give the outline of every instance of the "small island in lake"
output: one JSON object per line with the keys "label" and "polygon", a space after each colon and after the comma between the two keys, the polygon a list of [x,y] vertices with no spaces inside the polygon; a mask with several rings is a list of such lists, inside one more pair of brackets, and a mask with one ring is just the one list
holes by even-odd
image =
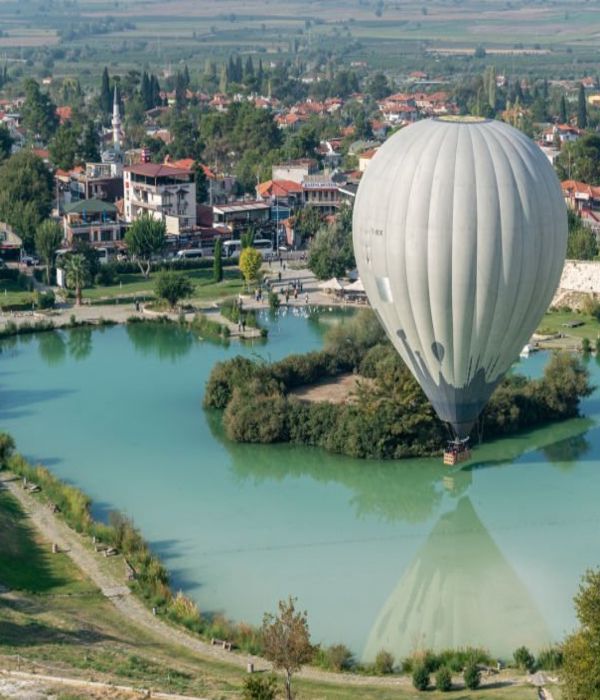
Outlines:
{"label": "small island in lake", "polygon": [[[204,407],[223,410],[223,422],[227,436],[237,442],[260,443],[284,442],[321,447],[333,452],[361,458],[394,459],[440,454],[448,438],[448,427],[438,419],[425,394],[388,340],[375,315],[366,309],[350,320],[333,327],[326,334],[324,350],[292,355],[274,364],[238,357],[215,365],[208,380]],[[485,409],[477,429],[487,439],[578,416],[580,399],[592,392],[587,370],[576,356],[558,352],[551,357],[541,379],[529,379],[516,373],[508,375],[497,388]]]}

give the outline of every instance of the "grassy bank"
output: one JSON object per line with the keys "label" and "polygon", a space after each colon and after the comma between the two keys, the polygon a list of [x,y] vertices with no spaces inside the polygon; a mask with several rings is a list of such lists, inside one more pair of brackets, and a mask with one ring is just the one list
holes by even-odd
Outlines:
{"label": "grassy bank", "polygon": [[[543,317],[536,332],[543,335],[550,335],[559,333],[568,336],[580,339],[587,337],[594,344],[596,339],[600,333],[600,324],[597,319],[590,315],[583,312],[560,310],[546,312]],[[573,326],[572,324],[582,324]]]}
{"label": "grassy bank", "polygon": [[[224,268],[224,280],[216,284],[213,280],[213,274],[211,269],[186,270],[185,275],[195,284],[195,290],[191,301],[204,301],[221,298],[242,292],[244,288],[244,283],[237,268]],[[84,290],[83,298],[92,302],[111,299],[124,296],[140,296],[149,297],[153,295],[155,282],[158,272],[152,272],[146,280],[140,273],[129,272],[119,274],[119,282],[115,284],[106,286],[98,286]]]}

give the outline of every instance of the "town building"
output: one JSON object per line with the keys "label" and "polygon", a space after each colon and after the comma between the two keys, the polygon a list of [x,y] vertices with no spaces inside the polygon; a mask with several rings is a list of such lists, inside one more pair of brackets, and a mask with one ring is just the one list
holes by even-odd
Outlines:
{"label": "town building", "polygon": [[582,135],[583,131],[575,127],[568,124],[555,124],[544,131],[542,139],[543,143],[546,145],[552,146],[558,142],[561,145],[565,143],[570,143],[575,141]]}
{"label": "town building", "polygon": [[213,206],[213,222],[215,226],[226,226],[231,232],[246,228],[251,225],[269,224],[271,208],[269,204],[259,200],[256,201],[240,201],[216,205]]}
{"label": "town building", "polygon": [[261,183],[256,187],[257,200],[261,200],[269,204],[271,208],[271,218],[278,222],[288,218],[293,210],[299,207],[303,206],[304,201],[302,185],[292,180],[270,180]]}
{"label": "town building", "polygon": [[359,172],[364,173],[378,149],[374,148],[362,152],[358,157]]}
{"label": "town building", "polygon": [[179,168],[163,164],[141,163],[136,165],[126,166],[124,170],[124,211],[126,222],[132,222],[144,213],[165,222],[168,235],[179,235],[196,226],[196,188],[194,171],[186,168]]}
{"label": "town building", "polygon": [[302,184],[305,205],[317,207],[323,214],[332,214],[338,209],[340,201],[339,188],[340,183],[336,182],[333,178],[331,173],[325,172],[307,176],[303,179]]}
{"label": "town building", "polygon": [[[123,166],[118,162],[106,163],[86,163],[85,168],[77,167],[68,172],[68,190],[70,197],[70,201],[93,198],[113,202],[123,197]],[[64,201],[68,203],[68,199],[66,196]]]}
{"label": "town building", "polygon": [[119,219],[116,206],[110,202],[94,199],[86,199],[77,201],[65,206],[63,218],[64,241],[69,247],[78,242],[83,242],[91,244],[103,244],[107,247],[114,247],[115,242],[120,241],[123,236],[124,226]]}
{"label": "town building", "polygon": [[590,228],[597,236],[600,235],[600,186],[594,186],[581,182],[573,180],[567,180],[560,183],[566,203],[569,208],[578,213],[581,218],[582,223]]}
{"label": "town building", "polygon": [[22,240],[20,236],[16,234],[10,225],[4,222],[0,222],[0,259],[4,261],[17,261],[20,259],[22,248]]}
{"label": "town building", "polygon": [[301,184],[304,178],[310,175],[318,173],[318,164],[316,160],[311,158],[304,158],[285,162],[272,166],[272,180],[290,180]]}

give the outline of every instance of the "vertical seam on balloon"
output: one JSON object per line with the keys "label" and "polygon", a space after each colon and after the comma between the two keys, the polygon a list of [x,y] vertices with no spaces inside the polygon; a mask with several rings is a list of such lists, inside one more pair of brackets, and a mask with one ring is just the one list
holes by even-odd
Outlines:
{"label": "vertical seam on balloon", "polygon": [[[546,299],[545,305],[550,303],[557,284],[559,280],[554,279],[559,271],[555,269],[556,265],[551,265],[550,269],[545,268],[541,268],[540,262],[545,251],[541,250],[537,260],[536,277],[539,275],[540,268],[544,273],[544,277],[541,292],[535,296],[542,300]],[[535,173],[538,175],[545,192],[544,197],[544,202],[554,202],[553,195],[559,195],[562,202],[562,192],[558,193],[550,178],[555,178],[553,171],[547,168],[541,168]],[[557,225],[551,225],[549,233],[552,238],[552,244],[551,259],[557,258],[558,239],[559,233],[559,229]],[[531,324],[532,320],[538,314],[534,314],[535,306],[533,306],[533,311],[528,311],[524,316],[519,328],[519,335],[523,332],[526,326]],[[534,154],[533,149],[528,142],[531,151],[535,158],[541,161],[539,153]],[[543,239],[539,247],[543,248]],[[516,353],[520,350],[517,346]]]}
{"label": "vertical seam on balloon", "polygon": [[[428,351],[423,342],[422,334],[419,328],[419,324],[415,320],[414,327],[419,343],[421,351],[418,355],[415,351],[415,356],[420,365],[424,365],[426,373],[430,375],[429,370],[423,359],[423,354]],[[410,183],[409,192],[407,202],[410,202],[413,196],[413,192],[416,174],[419,169],[417,166],[413,171]],[[406,255],[408,237],[404,235],[404,276],[408,281],[407,253]],[[407,284],[407,290],[411,309],[414,309],[413,304],[413,300],[411,296],[411,285]],[[408,209],[408,205],[404,214],[404,229],[406,234],[406,225]],[[431,316],[431,312],[429,309],[429,324],[432,328]],[[440,141],[443,141],[443,137],[445,132],[441,132]],[[433,141],[428,141],[427,146],[432,146]],[[424,139],[420,138],[415,144],[416,145]],[[429,222],[429,208],[428,210],[427,222]],[[423,372],[423,367],[419,367],[420,371]],[[431,187],[429,193],[431,196]]]}
{"label": "vertical seam on balloon", "polygon": [[[530,298],[526,300],[528,302],[518,324],[513,327],[514,332],[509,335],[515,338],[508,350],[512,356],[507,360],[511,363],[515,360],[522,346],[529,338],[522,339],[521,336],[525,327],[530,324],[535,315],[532,310],[531,302],[536,295],[534,285],[530,294]],[[511,141],[507,139],[507,145],[514,157],[518,159],[525,171],[529,173],[534,179],[543,181],[547,196],[548,195],[545,174],[540,177],[539,169],[532,169],[531,161],[524,159],[519,149],[515,147]],[[515,299],[520,299],[523,294],[523,284],[525,275],[524,266],[524,255],[521,255],[520,266],[520,272]],[[541,256],[537,255],[535,259],[535,270],[531,270],[530,277],[536,280],[539,273]],[[533,163],[536,157],[533,151],[532,144],[526,137],[522,135],[521,142],[529,153],[534,156]],[[524,202],[523,191],[515,179],[521,206],[521,212],[524,213],[523,200]],[[537,195],[533,207],[538,207]],[[511,169],[511,175],[514,179],[514,173]],[[508,327],[512,326],[512,317]],[[494,138],[498,141],[495,133]],[[528,234],[524,230],[524,235]]]}
{"label": "vertical seam on balloon", "polygon": [[[524,226],[524,218],[523,193],[518,180],[515,175],[514,169],[511,165],[511,159],[507,151],[511,151],[514,157],[520,161],[521,165],[525,170],[529,170],[528,166],[524,161],[519,152],[513,145],[511,141],[502,135],[502,140],[496,135],[493,124],[489,131],[490,138],[496,145],[498,150],[507,161],[509,166],[506,171],[513,185],[513,189],[518,192],[519,210],[522,229],[520,239],[514,239],[518,240],[519,250],[519,255],[514,257],[518,258],[519,270],[516,286],[511,307],[514,310],[519,299],[523,281],[524,273],[524,250],[523,237],[526,233]],[[493,364],[489,367],[490,373],[493,371],[498,375],[498,362],[502,360],[499,353]],[[504,337],[506,339],[512,337],[508,332],[511,326],[512,313],[508,318],[508,323],[505,330]],[[501,365],[500,369],[502,373],[509,368]],[[506,350],[510,348],[511,343],[509,339]],[[515,359],[511,357],[509,361],[511,364]],[[495,164],[496,160],[492,154],[492,160]],[[502,206],[499,211],[502,212]]]}
{"label": "vertical seam on balloon", "polygon": [[[493,311],[490,315],[491,320],[487,336],[483,339],[485,343],[480,354],[480,361],[485,372],[487,368],[485,360],[488,350],[489,343],[491,335],[491,329],[494,324],[494,320],[498,304],[499,292],[499,281],[500,273],[497,274],[494,295]],[[482,143],[487,151],[489,156],[489,160],[492,164],[492,172],[494,181],[496,185],[496,191],[498,188],[498,181],[495,166],[493,168],[494,160],[484,134],[478,130],[478,134]],[[502,232],[502,210],[498,200],[498,211],[500,219],[500,232]],[[500,240],[500,257],[502,263],[502,246]],[[479,197],[477,193],[476,202],[476,208],[478,209]],[[478,221],[477,237],[478,239],[480,234]],[[498,246],[498,238],[495,237],[496,249]],[[474,173],[477,182],[477,168]],[[478,290],[475,295],[478,297]]]}
{"label": "vertical seam on balloon", "polygon": [[[432,176],[430,180],[426,225],[427,234],[426,239],[426,263],[425,268],[427,276],[425,287],[427,291],[430,302],[431,302],[431,297],[430,281],[431,277],[429,267],[429,251],[431,243],[431,237],[429,234],[429,228],[431,219],[432,201],[432,194],[435,186],[436,174],[441,159],[436,158],[434,162]],[[437,152],[438,156],[448,139],[448,135],[451,134],[452,129],[445,129],[441,134],[440,140]],[[435,340],[433,315],[431,307],[431,303],[428,306],[429,335]],[[439,375],[440,373],[438,370],[438,376],[434,377],[432,372],[429,373],[437,387],[442,386]],[[421,342],[423,349],[423,353],[427,355],[432,354],[431,346],[425,345]],[[427,360],[426,366],[430,364]],[[419,336],[421,340],[421,334]]]}
{"label": "vertical seam on balloon", "polygon": [[[406,209],[400,223],[404,234],[402,243],[404,247],[403,259],[404,267],[404,276],[406,292],[411,308],[411,314],[413,318],[412,324],[419,343],[421,342],[420,336],[417,329],[417,325],[412,312],[412,303],[410,303],[410,292],[407,277],[406,252]],[[417,378],[423,374],[423,369],[419,364],[418,357],[414,352],[411,357],[404,358],[404,353],[400,352],[404,361]],[[386,256],[384,268],[386,277],[390,278],[389,264],[392,257],[389,252],[389,243],[391,239],[386,234],[385,241],[385,250]],[[390,194],[396,190],[394,186],[397,178],[403,171],[403,163],[399,162],[391,182],[390,192],[387,202],[394,195]],[[408,158],[413,150],[418,151],[424,136],[420,135],[409,147],[405,155],[404,160]],[[393,344],[395,345],[394,335],[399,329],[406,333],[406,326],[401,329],[397,328],[390,330],[385,329],[391,339]],[[389,224],[390,210],[387,206],[387,212],[385,221],[386,231],[394,229]],[[416,169],[412,172],[408,190],[411,191],[414,180]],[[400,321],[400,317],[397,311],[394,309],[395,320]],[[391,305],[394,306],[397,300]]]}
{"label": "vertical seam on balloon", "polygon": [[[474,276],[475,288],[475,297],[473,301],[470,327],[469,342],[466,344],[469,350],[469,363],[467,367],[467,381],[465,386],[468,385],[472,378],[471,369],[471,363],[473,356],[473,347],[472,349],[474,319],[476,318],[477,286],[477,257],[479,248],[478,244],[479,214],[477,205],[474,210],[475,212],[475,253],[474,258],[476,267]],[[474,158],[473,130],[468,128],[466,130],[468,135],[471,147],[467,149],[471,160],[471,165],[474,172]]]}

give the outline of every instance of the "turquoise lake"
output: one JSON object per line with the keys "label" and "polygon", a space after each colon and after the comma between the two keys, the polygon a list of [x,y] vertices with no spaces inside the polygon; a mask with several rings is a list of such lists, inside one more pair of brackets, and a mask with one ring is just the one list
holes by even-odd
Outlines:
{"label": "turquoise lake", "polygon": [[[0,428],[14,435],[20,451],[93,496],[95,514],[103,518],[114,508],[130,515],[172,573],[174,585],[194,598],[203,612],[222,612],[234,620],[259,624],[265,611],[274,611],[278,600],[292,594],[307,611],[314,641],[347,644],[359,658],[370,660],[383,647],[401,658],[415,648],[481,645],[502,657],[523,643],[536,651],[561,637],[575,626],[572,599],[584,569],[600,565],[600,395],[598,391],[581,405],[584,417],[476,448],[474,464],[462,471],[450,471],[437,459],[384,462],[356,460],[305,447],[232,445],[222,436],[218,417],[202,410],[203,389],[213,363],[240,353],[275,360],[293,352],[320,348],[325,327],[337,317],[326,312],[310,318],[290,315],[272,321],[268,344],[217,346],[172,327],[145,325],[53,332],[4,341],[0,348]],[[522,371],[539,375],[547,358],[541,353],[519,364]],[[588,362],[594,384],[600,386],[600,369],[593,358]]]}

